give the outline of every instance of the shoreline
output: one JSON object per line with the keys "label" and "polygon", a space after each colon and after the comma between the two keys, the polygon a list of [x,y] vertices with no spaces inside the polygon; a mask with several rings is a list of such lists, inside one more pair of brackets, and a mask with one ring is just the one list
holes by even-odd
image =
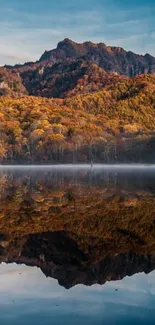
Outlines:
{"label": "shoreline", "polygon": [[42,168],[51,169],[70,169],[68,168],[77,169],[120,169],[155,169],[155,164],[140,164],[136,163],[126,164],[121,163],[123,164],[93,164],[95,165],[87,164],[64,164],[42,165],[44,164],[30,165],[27,164],[23,165],[0,165],[0,169],[35,169],[44,169]]}

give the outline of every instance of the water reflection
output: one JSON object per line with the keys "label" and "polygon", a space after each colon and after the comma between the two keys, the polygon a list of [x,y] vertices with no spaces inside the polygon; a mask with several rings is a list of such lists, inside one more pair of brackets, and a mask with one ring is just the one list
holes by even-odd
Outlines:
{"label": "water reflection", "polygon": [[[155,174],[154,169],[112,169],[100,170],[99,168],[61,169],[8,169],[2,168],[0,173],[0,257],[2,278],[6,280],[0,283],[0,293],[4,293],[6,300],[6,305],[11,307],[14,299],[7,296],[9,291],[7,281],[12,281],[14,274],[18,279],[17,289],[22,284],[28,288],[31,281],[31,272],[35,274],[35,289],[36,295],[34,308],[39,304],[41,311],[35,316],[32,310],[32,315],[37,318],[37,324],[48,324],[48,313],[51,314],[54,307],[54,324],[61,324],[63,318],[57,318],[56,303],[58,297],[51,298],[51,290],[56,290],[59,300],[63,292],[65,298],[70,296],[69,304],[62,299],[63,306],[59,312],[59,316],[66,317],[66,322],[78,324],[76,313],[81,315],[80,323],[87,324],[101,324],[104,316],[107,321],[111,319],[111,324],[115,324],[114,320],[119,316],[122,323],[126,320],[129,304],[133,311],[128,319],[128,324],[135,319],[141,319],[141,323],[148,318],[150,320],[154,319],[152,308],[152,301],[154,301],[154,291],[149,282],[154,280],[155,258]],[[26,319],[22,324],[27,324],[31,313],[25,316],[21,315],[20,320]],[[149,317],[143,311],[144,306],[150,309]],[[27,294],[28,300],[34,297],[31,289]],[[54,306],[49,306],[51,299],[55,299]],[[20,275],[27,274],[28,269],[28,274],[25,281]],[[108,308],[113,308],[113,313],[108,314]],[[79,313],[76,305],[77,299],[79,299]],[[90,312],[90,302],[95,307]],[[105,284],[101,287],[93,284],[95,284]],[[12,324],[8,318],[6,324]],[[151,273],[144,277],[144,273]],[[129,278],[125,277],[139,274]],[[54,279],[58,280],[60,287]],[[12,266],[12,262],[18,265]],[[14,295],[18,295],[18,289]],[[133,301],[137,295],[137,301]],[[27,304],[27,300],[21,302]]]}
{"label": "water reflection", "polygon": [[104,286],[94,285],[90,287],[79,285],[67,290],[57,284],[57,282],[51,278],[46,278],[40,270],[35,267],[17,266],[13,264],[9,265],[2,264],[0,268],[0,319],[2,324],[7,325],[25,325],[29,324],[46,325],[52,324],[59,325],[64,323],[69,324],[80,324],[84,325],[88,324],[93,325],[108,324],[112,325],[117,324],[152,324],[155,319],[154,312],[155,290],[155,271],[147,275],[142,274],[127,278],[121,281],[111,282],[107,282]]}
{"label": "water reflection", "polygon": [[68,171],[60,170],[35,171],[29,170],[8,171],[2,170],[1,174],[0,193],[1,204],[0,209],[0,261],[22,263],[39,266],[46,275],[58,279],[60,284],[68,288],[80,283],[90,285],[94,283],[104,283],[108,280],[114,280],[143,271],[147,273],[155,268],[155,209],[154,182],[155,174],[151,172],[132,171],[126,172],[119,171],[81,170]]}

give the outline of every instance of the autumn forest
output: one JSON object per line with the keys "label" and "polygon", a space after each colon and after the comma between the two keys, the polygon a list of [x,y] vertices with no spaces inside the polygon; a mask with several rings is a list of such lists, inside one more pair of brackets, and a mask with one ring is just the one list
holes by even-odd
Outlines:
{"label": "autumn forest", "polygon": [[[51,57],[46,57],[35,63],[28,63],[22,66],[9,67],[7,66],[0,68],[0,163],[43,163],[88,162],[92,161],[97,162],[155,162],[155,76],[151,70],[144,74],[139,71],[135,71],[133,76],[129,76],[122,72],[118,73],[114,72],[112,68],[104,64],[104,52],[93,47],[94,53],[103,59],[96,64],[88,55],[90,51],[84,56],[77,55],[78,47],[74,47],[76,43],[66,40],[64,51],[67,57],[61,54],[56,63],[52,61]],[[114,53],[118,62],[126,56],[129,61],[129,55],[119,52]],[[60,44],[57,50],[57,57],[60,50]],[[138,59],[134,58],[135,65]],[[86,46],[91,48],[91,43]],[[130,62],[125,62],[128,67]],[[118,60],[117,55],[121,55]]]}

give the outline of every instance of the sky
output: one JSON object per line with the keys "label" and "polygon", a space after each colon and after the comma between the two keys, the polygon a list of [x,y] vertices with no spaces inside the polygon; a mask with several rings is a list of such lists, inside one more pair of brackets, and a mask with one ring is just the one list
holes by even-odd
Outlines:
{"label": "sky", "polygon": [[57,280],[50,278],[46,278],[39,268],[13,264],[7,265],[3,262],[0,266],[0,324],[9,325],[36,325],[47,325],[51,324],[58,325],[64,324],[71,325],[99,325],[103,324],[114,325],[119,324],[121,325],[154,324],[155,318],[154,308],[155,300],[155,271],[147,275],[139,274],[125,278],[121,281],[109,282],[102,286],[98,285],[89,286],[78,285],[68,290],[58,285]]}
{"label": "sky", "polygon": [[45,50],[50,50],[56,47],[57,43],[67,37],[78,42],[89,41],[98,42],[102,42],[108,45],[119,46],[132,51],[142,54],[149,53],[155,56],[155,0],[0,0],[0,65],[9,64],[21,63],[38,60]]}

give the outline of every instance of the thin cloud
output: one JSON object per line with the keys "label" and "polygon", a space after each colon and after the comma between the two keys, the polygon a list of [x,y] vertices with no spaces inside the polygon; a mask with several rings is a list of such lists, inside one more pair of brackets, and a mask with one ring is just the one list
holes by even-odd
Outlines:
{"label": "thin cloud", "polygon": [[[152,16],[148,17],[150,9],[146,6],[139,8],[139,12],[136,11],[118,7],[111,0],[108,7],[107,1],[103,1],[102,7],[97,0],[96,8],[92,7],[92,10],[80,9],[74,10],[70,3],[71,9],[67,12],[63,12],[59,7],[59,11],[51,7],[51,11],[27,12],[13,8],[1,6],[0,17],[0,65],[9,64],[22,63],[26,61],[33,61],[38,60],[41,55],[45,50],[49,50],[56,47],[57,43],[66,37],[70,38],[78,42],[90,40],[94,42],[103,42],[109,45],[119,46],[137,53],[144,54],[147,52],[155,56],[155,47],[154,38],[155,28]],[[140,11],[143,16],[140,17]]]}

